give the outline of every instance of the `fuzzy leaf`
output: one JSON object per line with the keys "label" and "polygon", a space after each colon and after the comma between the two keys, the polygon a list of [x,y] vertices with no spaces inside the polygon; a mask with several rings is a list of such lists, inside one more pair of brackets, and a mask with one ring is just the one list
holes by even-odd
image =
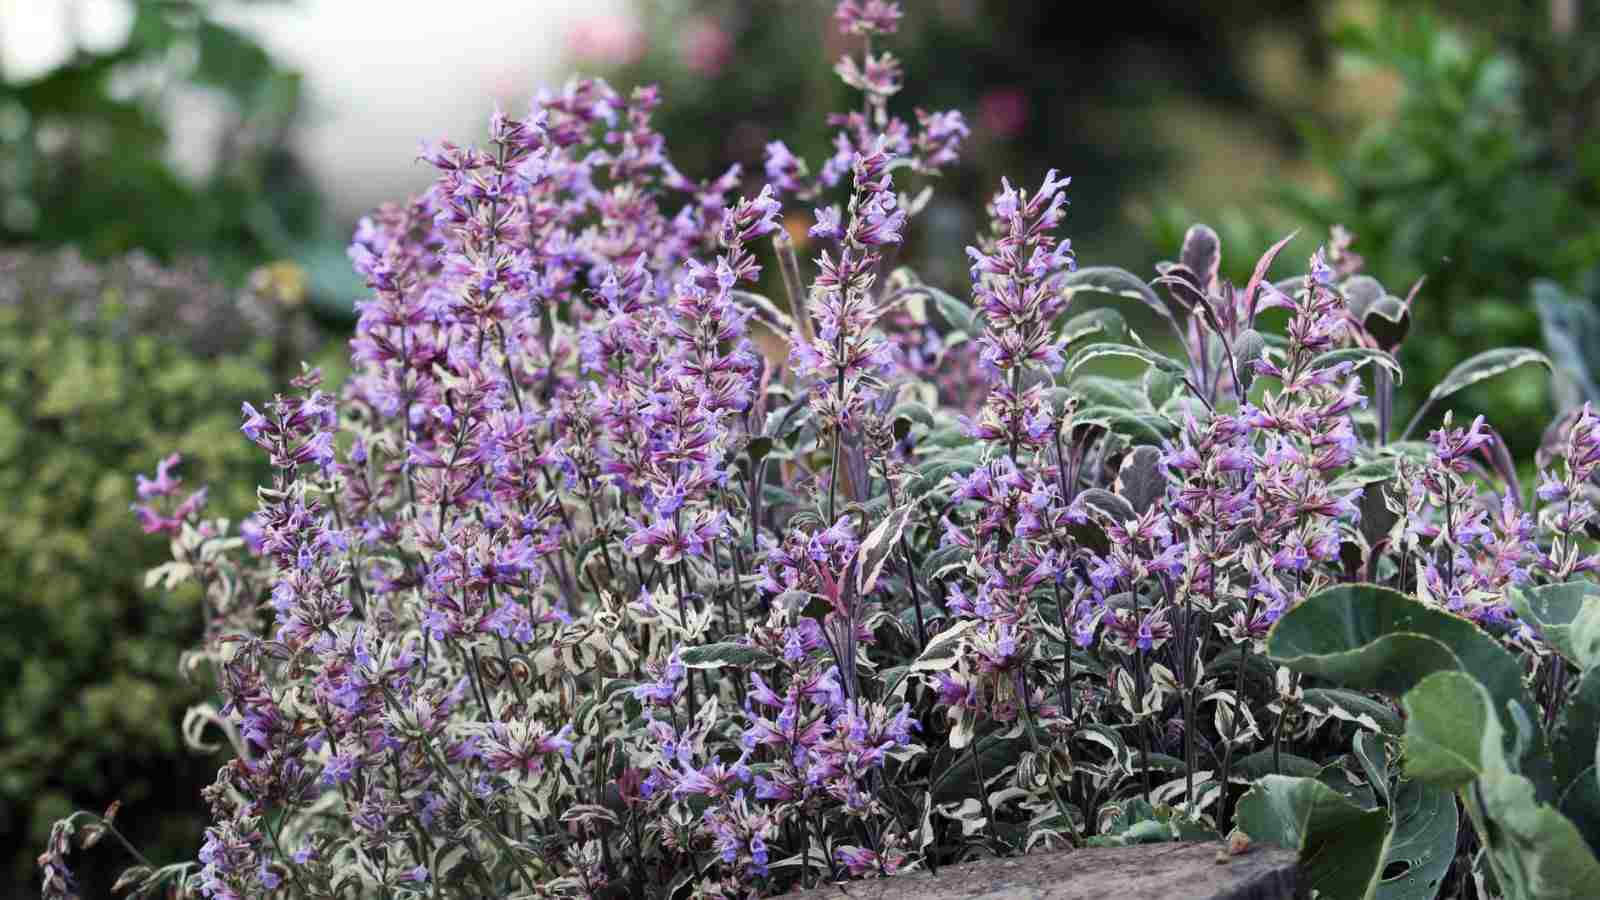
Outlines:
{"label": "fuzzy leaf", "polygon": [[1361,321],[1364,329],[1375,338],[1382,349],[1392,352],[1402,343],[1408,334],[1411,324],[1410,305],[1396,296],[1386,295],[1374,301],[1361,315]]}
{"label": "fuzzy leaf", "polygon": [[[1025,745],[1019,734],[1013,734],[1009,730],[985,735],[976,740],[975,746],[960,753],[953,763],[934,780],[932,791],[936,803],[954,802],[978,795],[980,770],[984,784],[990,783],[1020,759]],[[974,764],[974,754],[979,762]]]}
{"label": "fuzzy leaf", "polygon": [[1341,285],[1341,290],[1345,297],[1348,308],[1358,321],[1364,317],[1371,305],[1386,294],[1384,287],[1377,279],[1367,275],[1354,275]]}
{"label": "fuzzy leaf", "polygon": [[1593,668],[1585,672],[1563,709],[1552,739],[1552,753],[1557,787],[1565,789],[1585,771],[1596,763],[1597,748],[1600,748],[1600,668]]}
{"label": "fuzzy leaf", "polygon": [[1221,257],[1220,239],[1212,227],[1198,223],[1189,227],[1184,238],[1180,255],[1181,264],[1198,278],[1198,287],[1203,294],[1217,281]]}
{"label": "fuzzy leaf", "polygon": [[1264,749],[1237,759],[1234,764],[1234,772],[1230,775],[1230,779],[1242,782],[1252,782],[1262,777],[1277,774],[1296,777],[1315,778],[1322,771],[1322,766],[1313,760],[1287,753],[1280,753],[1276,770],[1274,763],[1272,749]]}
{"label": "fuzzy leaf", "polygon": [[1164,468],[1161,464],[1161,451],[1151,445],[1137,447],[1124,458],[1116,478],[1116,493],[1126,499],[1136,513],[1143,513],[1165,495],[1167,484]]}
{"label": "fuzzy leaf", "polygon": [[1071,420],[1074,426],[1091,424],[1096,425],[1135,444],[1159,445],[1176,434],[1176,427],[1165,417],[1159,414],[1111,406],[1097,406],[1081,408],[1074,413]]}
{"label": "fuzzy leaf", "polygon": [[1386,740],[1382,735],[1366,731],[1358,731],[1354,738],[1352,751],[1368,781],[1385,805],[1389,805],[1389,766]]}
{"label": "fuzzy leaf", "polygon": [[1097,375],[1083,375],[1072,380],[1068,390],[1087,406],[1102,406],[1119,407],[1125,410],[1134,410],[1146,408],[1145,398],[1136,385],[1127,380]]}
{"label": "fuzzy leaf", "polygon": [[1354,691],[1337,688],[1306,688],[1303,693],[1303,701],[1307,706],[1326,710],[1337,719],[1363,725],[1370,721],[1373,727],[1387,734],[1399,734],[1401,730],[1400,718],[1388,704]]}
{"label": "fuzzy leaf", "polygon": [[1092,334],[1102,333],[1108,341],[1121,341],[1126,337],[1128,330],[1125,319],[1117,310],[1107,307],[1103,307],[1086,311],[1067,320],[1060,328],[1060,337],[1069,344]]}

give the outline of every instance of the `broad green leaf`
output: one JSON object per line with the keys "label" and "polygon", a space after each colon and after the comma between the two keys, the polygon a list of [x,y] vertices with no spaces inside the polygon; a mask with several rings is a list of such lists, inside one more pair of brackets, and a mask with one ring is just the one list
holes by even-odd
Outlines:
{"label": "broad green leaf", "polygon": [[1519,615],[1538,630],[1542,638],[1563,657],[1575,663],[1579,662],[1573,643],[1573,628],[1580,614],[1592,598],[1600,602],[1600,587],[1587,580],[1537,586],[1525,589],[1510,591],[1510,599]]}
{"label": "broad green leaf", "polygon": [[1404,744],[1405,771],[1409,777],[1454,790],[1473,782],[1494,760],[1483,759],[1487,733],[1499,731],[1500,726],[1492,711],[1492,699],[1485,689],[1470,675],[1457,671],[1440,671],[1427,676],[1407,693],[1402,700],[1407,716]]}
{"label": "broad green leaf", "polygon": [[1469,386],[1523,365],[1537,363],[1549,371],[1552,367],[1550,361],[1542,352],[1530,348],[1514,347],[1505,347],[1489,350],[1474,356],[1456,366],[1430,392],[1427,400],[1429,404],[1455,393]]}
{"label": "broad green leaf", "polygon": [[1184,381],[1179,374],[1162,369],[1148,368],[1140,379],[1143,390],[1150,406],[1155,409],[1160,410],[1177,394]]}
{"label": "broad green leaf", "polygon": [[1519,664],[1498,642],[1469,621],[1430,608],[1395,590],[1370,584],[1337,585],[1317,593],[1286,613],[1267,636],[1267,655],[1281,665],[1359,689],[1377,690],[1399,697],[1433,672],[1455,670],[1471,672],[1489,691],[1505,733],[1516,733],[1507,704],[1516,703],[1525,711],[1537,708],[1523,683]]}
{"label": "broad green leaf", "polygon": [[681,659],[685,667],[693,669],[719,669],[726,666],[747,667],[761,667],[774,665],[778,662],[777,658],[760,649],[730,642],[722,642],[689,647],[682,650]]}
{"label": "broad green leaf", "polygon": [[1073,413],[1071,420],[1074,425],[1094,424],[1135,444],[1146,445],[1159,445],[1176,434],[1177,430],[1171,421],[1160,414],[1119,407],[1098,405],[1081,409]]}
{"label": "broad green leaf", "polygon": [[1558,799],[1557,807],[1564,816],[1571,820],[1585,840],[1591,852],[1596,852],[1600,839],[1600,781],[1597,777],[1597,766],[1591,765],[1584,769],[1567,786]]}
{"label": "broad green leaf", "polygon": [[1544,900],[1578,900],[1593,897],[1600,882],[1600,864],[1573,822],[1549,805],[1538,802],[1534,782],[1499,765],[1486,771],[1477,783],[1477,793],[1490,826],[1487,834],[1479,834],[1494,861],[1497,874],[1508,897]]}
{"label": "broad green leaf", "polygon": [[1106,342],[1098,342],[1086,345],[1074,353],[1065,370],[1065,377],[1069,379],[1084,365],[1096,359],[1113,358],[1128,358],[1162,370],[1177,373],[1185,371],[1183,366],[1173,359],[1145,348],[1126,344]]}
{"label": "broad green leaf", "polygon": [[1587,671],[1600,662],[1600,600],[1585,603],[1578,612],[1571,625],[1570,640],[1572,657],[1582,670]]}
{"label": "broad green leaf", "polygon": [[1575,898],[1592,896],[1594,886],[1600,883],[1600,866],[1575,824],[1552,806],[1539,801],[1534,782],[1512,770],[1503,751],[1504,744],[1498,717],[1492,714],[1493,697],[1478,680],[1463,672],[1442,672],[1428,677],[1407,696],[1406,770],[1409,775],[1434,784],[1456,783],[1473,813],[1480,840],[1487,848],[1497,877],[1508,898]]}
{"label": "broad green leaf", "polygon": [[1267,775],[1239,800],[1236,817],[1238,826],[1255,842],[1274,845],[1298,852],[1301,869],[1300,889],[1308,895],[1317,890],[1321,896],[1343,900],[1369,900],[1377,896],[1389,833],[1388,816],[1383,809],[1363,809],[1315,778]]}
{"label": "broad green leaf", "polygon": [[912,401],[899,403],[892,411],[891,418],[905,418],[915,423],[924,425],[931,430],[938,426],[931,411],[924,404]]}
{"label": "broad green leaf", "polygon": [[1383,877],[1376,896],[1380,900],[1433,900],[1455,857],[1459,820],[1456,798],[1447,790],[1416,780],[1403,780],[1398,784],[1390,812],[1390,837],[1382,869]]}

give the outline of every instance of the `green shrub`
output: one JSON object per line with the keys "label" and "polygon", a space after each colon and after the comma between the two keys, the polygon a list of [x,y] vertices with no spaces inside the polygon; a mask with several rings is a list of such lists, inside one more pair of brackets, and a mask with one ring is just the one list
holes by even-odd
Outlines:
{"label": "green shrub", "polygon": [[30,848],[47,835],[50,821],[82,803],[102,807],[115,796],[134,803],[152,824],[146,838],[173,846],[193,845],[200,832],[198,788],[216,766],[183,751],[177,722],[200,691],[178,676],[179,651],[200,637],[202,622],[197,595],[143,590],[143,572],[164,556],[163,547],[143,536],[128,509],[135,496],[129,471],[148,467],[173,447],[184,450],[186,480],[212,484],[212,506],[221,516],[250,510],[260,457],[237,433],[236,411],[244,399],[268,395],[280,380],[270,372],[274,359],[288,360],[307,337],[292,315],[252,294],[233,295],[194,270],[163,270],[138,257],[98,267],[66,251],[48,256],[0,255],[0,487],[7,511],[0,539],[0,702],[0,845],[19,849],[6,862],[21,882],[32,868]]}

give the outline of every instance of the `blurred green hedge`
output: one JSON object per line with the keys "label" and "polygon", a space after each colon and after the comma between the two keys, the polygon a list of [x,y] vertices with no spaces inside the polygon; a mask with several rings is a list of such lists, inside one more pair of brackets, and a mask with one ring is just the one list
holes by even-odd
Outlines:
{"label": "blurred green hedge", "polygon": [[294,295],[258,278],[259,292],[219,287],[196,268],[166,270],[139,256],[98,266],[68,252],[0,254],[0,463],[0,490],[7,512],[0,534],[0,731],[0,847],[14,848],[3,883],[26,884],[33,880],[32,861],[54,819],[80,807],[104,807],[111,799],[124,799],[126,822],[159,852],[191,852],[203,826],[198,787],[211,780],[217,764],[184,750],[179,731],[183,710],[202,695],[178,675],[179,654],[198,640],[202,628],[198,594],[143,590],[143,572],[168,556],[163,541],[143,535],[128,508],[134,497],[134,472],[149,471],[169,451],[185,454],[180,473],[189,486],[211,483],[211,512],[236,518],[255,507],[253,492],[264,463],[237,431],[240,402],[268,398],[313,337],[298,310],[267,298]]}

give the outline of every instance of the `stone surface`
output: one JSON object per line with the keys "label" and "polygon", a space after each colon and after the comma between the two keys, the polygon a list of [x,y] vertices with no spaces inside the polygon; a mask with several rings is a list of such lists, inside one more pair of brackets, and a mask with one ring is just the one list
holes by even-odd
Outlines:
{"label": "stone surface", "polygon": [[1226,853],[1225,843],[1168,843],[1119,848],[1097,848],[1034,854],[1023,857],[987,860],[941,868],[935,876],[923,870],[889,879],[855,881],[787,895],[804,900],[840,900],[1026,900],[1294,900],[1295,853],[1271,848],[1256,848],[1218,863]]}

